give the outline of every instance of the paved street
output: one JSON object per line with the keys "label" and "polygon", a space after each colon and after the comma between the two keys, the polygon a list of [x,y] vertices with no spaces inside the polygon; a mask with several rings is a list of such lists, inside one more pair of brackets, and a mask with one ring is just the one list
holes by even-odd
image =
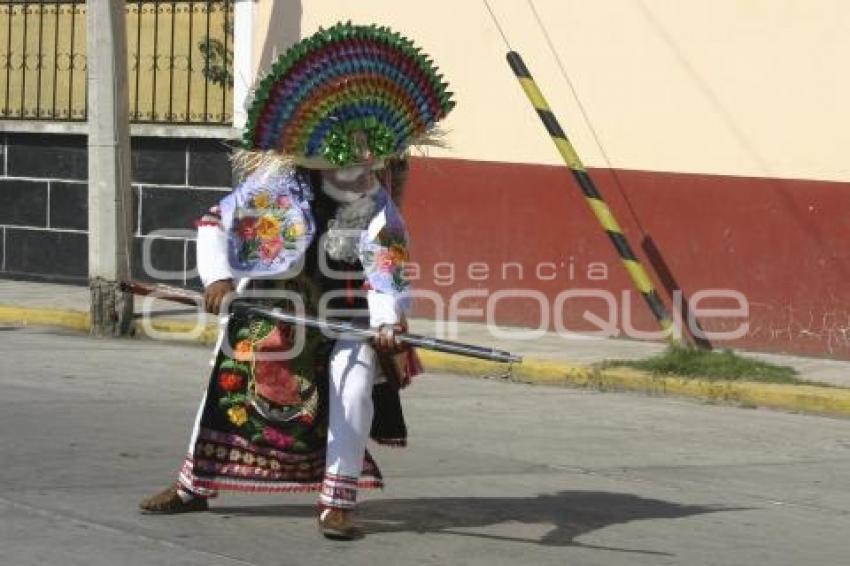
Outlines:
{"label": "paved street", "polygon": [[222,496],[209,513],[170,517],[143,516],[136,512],[137,501],[170,482],[184,451],[191,419],[204,385],[207,352],[204,348],[139,341],[104,341],[31,329],[0,331],[0,563],[18,566],[73,565],[401,564],[716,565],[846,565],[850,559],[850,425],[847,421],[638,396],[540,387],[431,374],[420,378],[404,398],[412,442],[409,450],[374,449],[388,482],[385,492],[364,492],[360,515],[368,536],[354,543],[327,542],[315,532],[313,496]]}

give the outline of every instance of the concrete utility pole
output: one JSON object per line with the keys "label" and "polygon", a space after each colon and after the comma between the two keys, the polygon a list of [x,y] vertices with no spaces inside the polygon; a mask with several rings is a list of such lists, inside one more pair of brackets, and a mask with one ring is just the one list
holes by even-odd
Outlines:
{"label": "concrete utility pole", "polygon": [[234,84],[233,91],[233,117],[232,124],[234,128],[242,129],[247,121],[247,113],[244,106],[254,81],[254,32],[255,0],[237,0],[234,5],[234,30],[233,67]]}
{"label": "concrete utility pole", "polygon": [[87,4],[88,110],[88,154],[89,276],[91,295],[92,334],[100,336],[116,336],[129,334],[132,325],[133,295],[120,291],[119,284],[129,278],[129,234],[131,227],[132,194],[130,183],[130,150],[125,1],[89,0]]}

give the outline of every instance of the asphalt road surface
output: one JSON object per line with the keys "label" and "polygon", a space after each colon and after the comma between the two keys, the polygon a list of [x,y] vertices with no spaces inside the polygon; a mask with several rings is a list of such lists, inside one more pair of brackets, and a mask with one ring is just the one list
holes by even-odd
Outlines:
{"label": "asphalt road surface", "polygon": [[372,448],[388,482],[384,492],[362,492],[358,514],[367,536],[355,542],[330,542],[317,535],[314,496],[222,495],[207,513],[165,517],[138,515],[137,501],[171,483],[185,449],[191,421],[205,382],[208,353],[204,348],[150,342],[101,340],[34,330],[1,329],[0,344],[0,565],[280,565],[369,564],[374,566],[415,564],[700,565],[850,565],[850,423],[844,420],[700,404],[688,401],[541,387],[445,375],[423,375],[404,396],[412,446],[405,450]]}

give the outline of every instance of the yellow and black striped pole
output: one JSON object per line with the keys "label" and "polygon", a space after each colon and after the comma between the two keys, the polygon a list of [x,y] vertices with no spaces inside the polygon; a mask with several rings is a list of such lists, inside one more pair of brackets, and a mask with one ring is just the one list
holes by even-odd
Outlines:
{"label": "yellow and black striped pole", "polygon": [[600,194],[529,71],[519,53],[511,50],[507,55],[508,62],[529,100],[534,107],[562,157],[572,173],[582,191],[586,201],[600,224],[607,233],[618,253],[634,285],[646,301],[652,313],[664,331],[669,331],[672,327],[672,320],[669,313],[661,301],[646,271],[634,253],[614,215]]}

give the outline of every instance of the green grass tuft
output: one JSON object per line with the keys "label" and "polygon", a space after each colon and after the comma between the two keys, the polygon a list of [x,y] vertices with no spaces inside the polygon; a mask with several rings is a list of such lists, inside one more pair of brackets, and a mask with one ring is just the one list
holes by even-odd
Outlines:
{"label": "green grass tuft", "polygon": [[711,351],[682,346],[669,346],[663,353],[643,360],[610,360],[602,363],[601,367],[630,367],[658,375],[672,375],[734,381],[752,381],[791,384],[807,383],[797,378],[797,372],[794,368],[778,365],[743,357],[729,350]]}

